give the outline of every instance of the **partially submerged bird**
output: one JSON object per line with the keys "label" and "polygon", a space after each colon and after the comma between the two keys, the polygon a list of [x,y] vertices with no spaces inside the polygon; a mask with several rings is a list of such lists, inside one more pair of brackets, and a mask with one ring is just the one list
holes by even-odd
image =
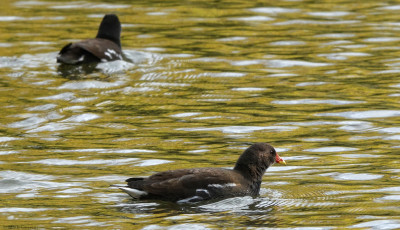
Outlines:
{"label": "partially submerged bird", "polygon": [[121,43],[120,42],[121,26],[120,22],[118,18],[115,14],[108,14],[104,16],[99,28],[96,38],[90,39],[85,40],[74,43],[70,43],[63,47],[59,53],[57,57],[57,62],[67,64],[76,64],[111,61],[118,60],[122,59]]}
{"label": "partially submerged bird", "polygon": [[257,196],[259,193],[263,175],[269,166],[275,163],[281,163],[286,164],[284,160],[278,155],[273,147],[266,143],[255,143],[244,151],[237,161],[234,169],[214,168],[198,168],[171,170],[157,173],[147,178],[130,178],[126,180],[128,186],[119,188],[134,198],[160,199],[165,200],[187,202],[193,202],[217,198],[225,198],[239,196]]}

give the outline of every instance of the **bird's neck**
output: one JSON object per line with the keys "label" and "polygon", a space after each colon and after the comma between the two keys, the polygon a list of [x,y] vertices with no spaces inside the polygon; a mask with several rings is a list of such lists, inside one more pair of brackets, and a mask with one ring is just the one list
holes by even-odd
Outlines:
{"label": "bird's neck", "polygon": [[99,31],[96,37],[96,38],[100,38],[105,39],[112,41],[120,47],[121,47],[120,39],[119,37],[120,35],[116,33],[118,32],[113,33],[107,32],[108,33],[101,32]]}
{"label": "bird's neck", "polygon": [[261,183],[262,179],[263,176],[268,167],[262,167],[254,165],[243,165],[239,163],[237,163],[234,168],[234,170],[238,171],[247,179],[251,181],[251,183]]}

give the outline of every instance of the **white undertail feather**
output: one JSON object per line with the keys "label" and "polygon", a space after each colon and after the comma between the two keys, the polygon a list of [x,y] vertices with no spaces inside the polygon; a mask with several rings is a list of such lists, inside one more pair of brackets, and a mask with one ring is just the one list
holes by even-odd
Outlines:
{"label": "white undertail feather", "polygon": [[125,187],[117,187],[128,194],[133,198],[137,199],[148,194],[147,192],[131,188]]}

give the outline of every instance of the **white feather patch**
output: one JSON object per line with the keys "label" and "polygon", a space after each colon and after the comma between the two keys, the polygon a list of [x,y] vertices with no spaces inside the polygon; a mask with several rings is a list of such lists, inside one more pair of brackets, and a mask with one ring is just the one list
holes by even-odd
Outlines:
{"label": "white feather patch", "polygon": [[208,190],[206,189],[196,189],[196,194],[203,192],[209,196],[210,196],[210,194]]}
{"label": "white feather patch", "polygon": [[234,187],[237,185],[234,183],[227,183],[225,184],[209,184],[208,187],[219,188]]}
{"label": "white feather patch", "polygon": [[109,59],[113,59],[113,57],[115,57],[121,59],[120,55],[114,50],[110,49],[106,49],[108,50],[104,53]]}
{"label": "white feather patch", "polygon": [[178,200],[177,203],[185,203],[192,202],[193,200],[197,201],[202,199],[202,197],[198,196],[192,196],[194,197],[190,197],[185,199]]}
{"label": "white feather patch", "polygon": [[128,194],[133,198],[137,199],[143,196],[148,195],[148,193],[147,192],[135,189],[126,187],[119,187],[119,189],[120,189]]}

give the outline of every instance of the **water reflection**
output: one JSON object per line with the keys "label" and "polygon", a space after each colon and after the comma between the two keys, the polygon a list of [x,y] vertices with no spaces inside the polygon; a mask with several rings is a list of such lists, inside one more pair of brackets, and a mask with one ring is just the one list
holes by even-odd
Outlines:
{"label": "water reflection", "polygon": [[79,65],[75,66],[71,65],[61,64],[57,67],[57,73],[58,71],[59,75],[65,78],[73,80],[79,79],[94,72],[96,69],[97,64]]}

